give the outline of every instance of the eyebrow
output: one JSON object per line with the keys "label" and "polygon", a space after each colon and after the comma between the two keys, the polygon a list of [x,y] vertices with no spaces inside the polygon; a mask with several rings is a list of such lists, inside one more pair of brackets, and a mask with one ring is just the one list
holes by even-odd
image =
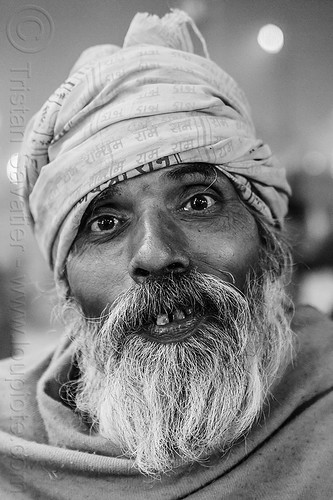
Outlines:
{"label": "eyebrow", "polygon": [[[194,176],[196,177],[200,176],[207,182],[212,182],[216,180],[217,172],[213,165],[204,163],[195,163],[191,164],[186,164],[178,165],[170,171],[163,174],[163,178],[174,181],[180,181],[184,179],[184,177]],[[94,209],[99,202],[110,198],[119,193],[120,187],[118,183],[112,185],[108,187],[99,194],[92,202],[90,208]]]}
{"label": "eyebrow", "polygon": [[[187,176],[201,176],[207,182],[212,182],[216,180],[217,172],[218,172],[213,165],[204,163],[200,163],[196,162],[198,163],[177,165],[175,168],[170,171],[163,174],[163,178],[174,181],[179,181],[183,180]],[[97,196],[92,202],[92,206],[98,204],[99,201],[110,198],[119,193],[120,187],[118,182],[108,187]]]}
{"label": "eyebrow", "polygon": [[194,163],[192,164],[179,165],[172,170],[164,174],[164,177],[169,180],[176,181],[180,181],[184,179],[184,177],[193,176],[202,176],[205,181],[209,182],[213,182],[216,178],[216,170],[213,165],[202,163]]}
{"label": "eyebrow", "polygon": [[117,183],[118,184],[113,184],[109,186],[96,196],[92,202],[93,204],[95,200],[95,204],[96,203],[101,200],[104,200],[105,198],[109,198],[119,193],[119,184]]}

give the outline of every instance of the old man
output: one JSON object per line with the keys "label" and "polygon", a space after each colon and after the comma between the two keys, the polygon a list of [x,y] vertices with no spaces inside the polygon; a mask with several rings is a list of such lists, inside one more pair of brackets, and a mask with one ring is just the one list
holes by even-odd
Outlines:
{"label": "old man", "polygon": [[[191,19],[183,11],[174,10],[161,19],[141,13],[134,18],[121,49],[110,45],[89,48],[76,63],[67,81],[61,85],[31,121],[26,133],[19,166],[25,175],[24,195],[34,234],[54,273],[66,331],[56,351],[28,371],[25,381],[26,413],[23,425],[14,431],[9,402],[4,401],[1,417],[1,498],[57,499],[110,498],[114,499],[329,498],[332,462],[330,417],[332,376],[329,372],[333,325],[312,308],[303,308],[295,314],[284,288],[290,279],[291,259],[282,231],[290,190],[283,171],[266,144],[256,137],[247,102],[234,80],[209,59],[204,39]],[[203,56],[194,54],[190,32],[201,40]],[[13,492],[21,476],[22,490]]]}

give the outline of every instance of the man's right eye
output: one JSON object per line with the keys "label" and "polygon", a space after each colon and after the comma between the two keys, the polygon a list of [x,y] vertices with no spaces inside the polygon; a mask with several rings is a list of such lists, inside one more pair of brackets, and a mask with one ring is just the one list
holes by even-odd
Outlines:
{"label": "man's right eye", "polygon": [[95,233],[98,232],[111,232],[115,231],[118,227],[120,223],[120,220],[113,216],[109,215],[103,215],[96,217],[89,225],[90,231]]}

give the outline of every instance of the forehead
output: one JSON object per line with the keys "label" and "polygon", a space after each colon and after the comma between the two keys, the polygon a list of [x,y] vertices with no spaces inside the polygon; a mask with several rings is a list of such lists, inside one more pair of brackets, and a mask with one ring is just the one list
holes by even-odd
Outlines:
{"label": "forehead", "polygon": [[208,186],[216,184],[225,192],[234,195],[237,199],[238,196],[230,180],[219,170],[214,165],[203,163],[188,163],[174,166],[147,173],[131,178],[122,181],[107,188],[98,195],[92,202],[88,208],[89,210],[98,203],[104,200],[108,200],[122,196],[132,192],[136,193],[139,191],[147,194],[156,187],[162,192],[169,189],[188,183],[193,183],[204,184]]}

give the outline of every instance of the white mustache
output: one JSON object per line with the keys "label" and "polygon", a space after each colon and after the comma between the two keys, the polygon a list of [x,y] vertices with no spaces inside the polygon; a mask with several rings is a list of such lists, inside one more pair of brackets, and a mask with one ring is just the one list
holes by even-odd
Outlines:
{"label": "white mustache", "polygon": [[[115,321],[118,327],[126,330],[127,334],[136,333],[146,324],[155,323],[157,317],[162,314],[173,316],[174,311],[190,311],[194,315],[201,315],[205,314],[212,318],[220,319],[225,312],[237,319],[248,311],[247,301],[241,292],[232,285],[216,277],[194,270],[184,275],[164,277],[160,279],[151,279],[140,285],[134,285],[115,300],[111,306],[104,311],[100,319],[101,327],[106,321],[111,325]],[[221,289],[225,290],[225,295],[229,300],[221,300]]]}

